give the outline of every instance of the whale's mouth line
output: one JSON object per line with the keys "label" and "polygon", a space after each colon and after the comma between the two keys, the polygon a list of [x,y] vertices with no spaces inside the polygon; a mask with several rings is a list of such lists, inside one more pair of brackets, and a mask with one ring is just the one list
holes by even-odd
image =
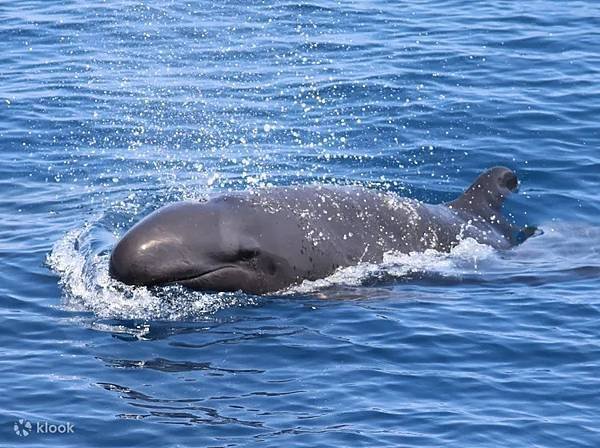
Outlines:
{"label": "whale's mouth line", "polygon": [[202,278],[220,271],[228,269],[235,269],[236,266],[231,265],[223,266],[203,272],[200,274],[196,274],[184,277],[171,280],[164,284],[190,283],[196,281],[201,280]]}

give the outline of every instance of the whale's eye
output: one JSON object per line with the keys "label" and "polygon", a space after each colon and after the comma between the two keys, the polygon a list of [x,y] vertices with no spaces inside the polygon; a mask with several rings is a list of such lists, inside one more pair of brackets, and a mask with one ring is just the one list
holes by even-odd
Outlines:
{"label": "whale's eye", "polygon": [[260,252],[258,248],[241,248],[238,252],[238,256],[240,260],[244,260],[245,261],[250,260],[258,256]]}

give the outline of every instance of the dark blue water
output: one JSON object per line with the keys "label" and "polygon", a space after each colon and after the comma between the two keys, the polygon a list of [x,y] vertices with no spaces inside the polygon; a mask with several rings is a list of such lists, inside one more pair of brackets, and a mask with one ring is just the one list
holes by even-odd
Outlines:
{"label": "dark blue water", "polygon": [[[493,1],[261,2],[91,1],[27,0],[0,3],[0,446],[247,446],[600,447],[600,197],[600,6],[596,1]],[[343,270],[330,278],[270,297],[195,293],[176,288],[153,290],[123,287],[106,276],[108,254],[117,237],[142,216],[170,201],[202,197],[221,191],[307,183],[359,184],[433,202],[452,199],[485,168],[501,163],[516,170],[523,184],[506,208],[520,224],[537,225],[544,233],[505,253],[467,241],[449,254],[392,255],[382,264]],[[37,431],[42,423],[73,430],[63,434]]]}

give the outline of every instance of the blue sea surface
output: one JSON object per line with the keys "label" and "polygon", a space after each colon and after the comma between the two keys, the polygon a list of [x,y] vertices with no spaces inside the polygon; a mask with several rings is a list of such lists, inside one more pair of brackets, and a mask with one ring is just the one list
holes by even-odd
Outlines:
{"label": "blue sea surface", "polygon": [[[0,2],[0,447],[160,446],[263,447],[321,446],[434,447],[600,447],[600,3],[594,0],[472,1],[261,1],[18,0]],[[205,294],[174,287],[148,289],[122,286],[106,274],[110,249],[130,226],[151,211],[174,200],[199,199],[224,191],[302,184],[360,185],[430,202],[448,201],[461,193],[481,171],[496,164],[512,167],[521,179],[520,191],[505,206],[517,224],[539,227],[539,234],[510,251],[498,251],[467,240],[450,253],[390,254],[383,263],[345,269],[322,281],[303,284],[286,293],[260,297],[235,293]]]}

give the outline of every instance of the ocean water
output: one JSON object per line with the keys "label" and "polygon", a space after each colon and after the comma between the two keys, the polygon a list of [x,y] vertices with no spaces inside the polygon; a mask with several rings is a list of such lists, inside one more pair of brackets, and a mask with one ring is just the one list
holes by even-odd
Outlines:
{"label": "ocean water", "polygon": [[[0,0],[0,447],[137,446],[285,447],[292,446],[600,447],[600,154],[600,5],[595,1],[320,1],[309,2],[106,1]],[[449,253],[389,254],[382,264],[347,268],[322,281],[305,283],[284,294],[259,297],[237,294],[202,294],[179,288],[130,288],[108,278],[107,259],[116,239],[141,217],[164,204],[180,199],[199,199],[218,192],[297,184],[356,184],[436,203],[456,197],[484,168],[501,164],[515,169],[521,180],[520,192],[509,200],[506,210],[516,222],[539,227],[541,234],[504,253],[468,240]]]}

